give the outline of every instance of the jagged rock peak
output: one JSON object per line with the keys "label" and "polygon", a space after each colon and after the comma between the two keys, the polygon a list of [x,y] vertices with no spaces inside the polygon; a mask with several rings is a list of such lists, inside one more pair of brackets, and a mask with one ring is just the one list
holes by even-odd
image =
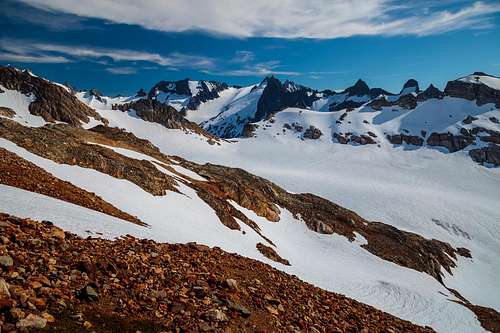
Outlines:
{"label": "jagged rock peak", "polygon": [[370,93],[370,89],[366,82],[360,79],[358,79],[354,86],[347,88],[344,92],[348,92],[350,96],[360,96],[369,95]]}
{"label": "jagged rock peak", "polygon": [[416,92],[416,93],[420,92],[419,86],[418,82],[414,79],[409,79],[404,85],[400,93],[403,94],[403,93],[407,93]]}
{"label": "jagged rock peak", "polygon": [[279,86],[277,85],[281,86],[281,81],[273,75],[271,76],[267,76],[262,80],[261,84],[270,85],[268,84]]}
{"label": "jagged rock peak", "polygon": [[445,95],[442,91],[437,88],[432,84],[430,84],[426,89],[417,96],[417,100],[421,101],[426,100],[432,98],[442,99]]}
{"label": "jagged rock peak", "polygon": [[89,94],[93,96],[100,97],[102,97],[102,93],[100,91],[95,88],[91,88],[89,91]]}
{"label": "jagged rock peak", "polygon": [[201,94],[216,94],[219,92],[228,88],[228,84],[214,81],[209,81],[201,80],[197,81],[186,78],[186,79],[175,81],[167,81],[163,80],[154,85],[151,89],[149,93],[149,97],[152,98],[158,95],[160,92],[172,94],[173,93],[180,95],[192,97]]}
{"label": "jagged rock peak", "polygon": [[136,96],[140,97],[144,97],[148,95],[147,94],[143,88],[139,88],[141,89],[136,93]]}

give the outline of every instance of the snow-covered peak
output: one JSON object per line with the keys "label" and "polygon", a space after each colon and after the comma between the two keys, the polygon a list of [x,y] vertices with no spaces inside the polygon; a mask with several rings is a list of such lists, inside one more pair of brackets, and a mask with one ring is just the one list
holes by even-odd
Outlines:
{"label": "snow-covered peak", "polygon": [[462,78],[458,79],[458,81],[476,84],[483,84],[491,88],[496,90],[500,90],[500,78],[498,77],[492,76],[482,72],[476,72],[472,74]]}
{"label": "snow-covered peak", "polygon": [[297,91],[301,89],[301,86],[298,85],[292,81],[286,80],[283,85],[284,89],[288,92],[293,92]]}
{"label": "snow-covered peak", "polygon": [[201,89],[200,85],[200,81],[194,81],[190,80],[189,79],[188,84],[191,94],[191,96],[196,96],[199,92]]}
{"label": "snow-covered peak", "polygon": [[412,79],[409,79],[404,85],[400,93],[400,96],[409,95],[407,94],[417,93],[420,91],[418,82],[416,80]]}

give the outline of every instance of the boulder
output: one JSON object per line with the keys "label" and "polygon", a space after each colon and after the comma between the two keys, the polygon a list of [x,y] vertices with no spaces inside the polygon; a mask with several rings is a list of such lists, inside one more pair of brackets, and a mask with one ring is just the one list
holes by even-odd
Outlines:
{"label": "boulder", "polygon": [[463,149],[474,142],[474,138],[472,137],[461,135],[454,135],[450,133],[440,133],[432,132],[427,140],[427,144],[430,146],[441,146],[447,148],[449,152],[455,152]]}
{"label": "boulder", "polygon": [[469,156],[475,161],[482,164],[484,163],[488,163],[492,164],[496,166],[500,166],[500,146],[495,144],[490,144],[489,146],[477,149],[473,149],[469,151]]}
{"label": "boulder", "polygon": [[33,314],[29,314],[27,317],[18,321],[16,325],[17,327],[18,328],[22,330],[27,329],[44,329],[47,323],[47,319],[37,316]]}
{"label": "boulder", "polygon": [[376,142],[372,137],[363,134],[358,136],[356,135],[352,135],[350,138],[351,142],[353,142],[361,145],[372,144],[376,144]]}
{"label": "boulder", "polygon": [[421,137],[417,136],[401,134],[397,134],[395,135],[387,135],[387,139],[388,139],[390,143],[398,145],[403,143],[404,142],[408,144],[414,145],[417,146],[422,146],[423,144],[423,140]]}
{"label": "boulder", "polygon": [[303,137],[309,139],[319,139],[322,135],[322,134],[321,130],[311,125],[310,126],[305,132],[304,131]]}
{"label": "boulder", "polygon": [[13,266],[13,261],[12,257],[11,257],[7,255],[4,255],[0,256],[0,266],[7,270],[12,266]]}
{"label": "boulder", "polygon": [[466,124],[470,124],[474,121],[479,119],[475,117],[468,115],[470,116],[467,116],[463,121],[462,119],[462,123]]}

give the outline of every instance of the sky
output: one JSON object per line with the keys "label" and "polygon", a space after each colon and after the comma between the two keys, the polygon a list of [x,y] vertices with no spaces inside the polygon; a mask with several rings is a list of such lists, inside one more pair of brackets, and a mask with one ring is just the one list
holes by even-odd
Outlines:
{"label": "sky", "polygon": [[317,89],[340,89],[350,86],[360,77],[371,87],[381,87],[397,93],[407,79],[415,78],[423,89],[431,83],[442,89],[448,81],[479,70],[497,76],[500,72],[500,0],[469,1],[465,0],[420,0],[411,2],[391,0],[168,0],[15,0],[1,0],[0,5],[0,64],[29,69],[36,74],[57,82],[68,83],[79,89],[96,88],[107,95],[132,94],[140,88],[148,89],[160,80],[209,79],[242,86],[254,84],[271,75]]}

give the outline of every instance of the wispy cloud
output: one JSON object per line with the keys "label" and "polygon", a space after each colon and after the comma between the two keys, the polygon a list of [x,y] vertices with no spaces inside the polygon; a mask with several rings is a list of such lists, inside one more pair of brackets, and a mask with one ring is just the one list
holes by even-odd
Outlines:
{"label": "wispy cloud", "polygon": [[0,52],[0,61],[24,63],[67,63],[71,61],[65,57],[59,56],[50,56],[46,55],[40,56],[35,56],[15,54],[6,52]]}
{"label": "wispy cloud", "polygon": [[115,62],[144,62],[151,63],[170,68],[215,69],[215,60],[208,57],[187,54],[177,53],[176,52],[165,55],[157,53],[125,49],[116,49],[85,46],[56,44],[48,43],[40,43],[23,40],[5,39],[0,39],[0,52],[4,52],[5,57],[9,56],[19,62],[38,62],[34,61],[38,56],[42,59],[53,60],[52,62],[65,62],[87,60],[94,61],[104,65],[109,64],[108,58]]}
{"label": "wispy cloud", "polygon": [[108,72],[112,74],[121,75],[128,75],[137,73],[137,69],[133,67],[109,67],[105,69]]}
{"label": "wispy cloud", "polygon": [[[131,1],[111,0],[104,1],[98,0],[21,0],[26,3],[41,9],[63,12],[84,17],[99,18],[118,23],[135,24],[151,29],[172,32],[199,30],[211,33],[240,37],[316,38],[336,38],[357,35],[424,35],[437,34],[460,29],[486,29],[494,25],[494,15],[500,11],[500,4],[496,1],[446,1],[432,0],[418,1],[412,5],[407,2],[392,0],[284,0],[280,1],[258,0],[251,1],[243,0],[168,0]],[[446,9],[452,3],[451,9]]]}
{"label": "wispy cloud", "polygon": [[88,19],[86,18],[75,15],[62,15],[56,11],[41,10],[15,0],[2,0],[0,3],[0,16],[2,20],[33,24],[41,26],[53,31],[75,30],[90,29],[90,28],[97,29],[97,27],[90,24]]}
{"label": "wispy cloud", "polygon": [[239,50],[241,51],[236,51],[234,56],[231,62],[236,63],[247,63],[254,60],[255,58],[255,56],[253,52],[245,50]]}
{"label": "wispy cloud", "polygon": [[233,69],[220,70],[212,71],[208,70],[203,72],[209,74],[225,76],[245,76],[262,77],[272,75],[285,75],[292,76],[301,75],[300,72],[284,70],[282,65],[276,60],[264,62],[256,63],[245,63],[242,67]]}

